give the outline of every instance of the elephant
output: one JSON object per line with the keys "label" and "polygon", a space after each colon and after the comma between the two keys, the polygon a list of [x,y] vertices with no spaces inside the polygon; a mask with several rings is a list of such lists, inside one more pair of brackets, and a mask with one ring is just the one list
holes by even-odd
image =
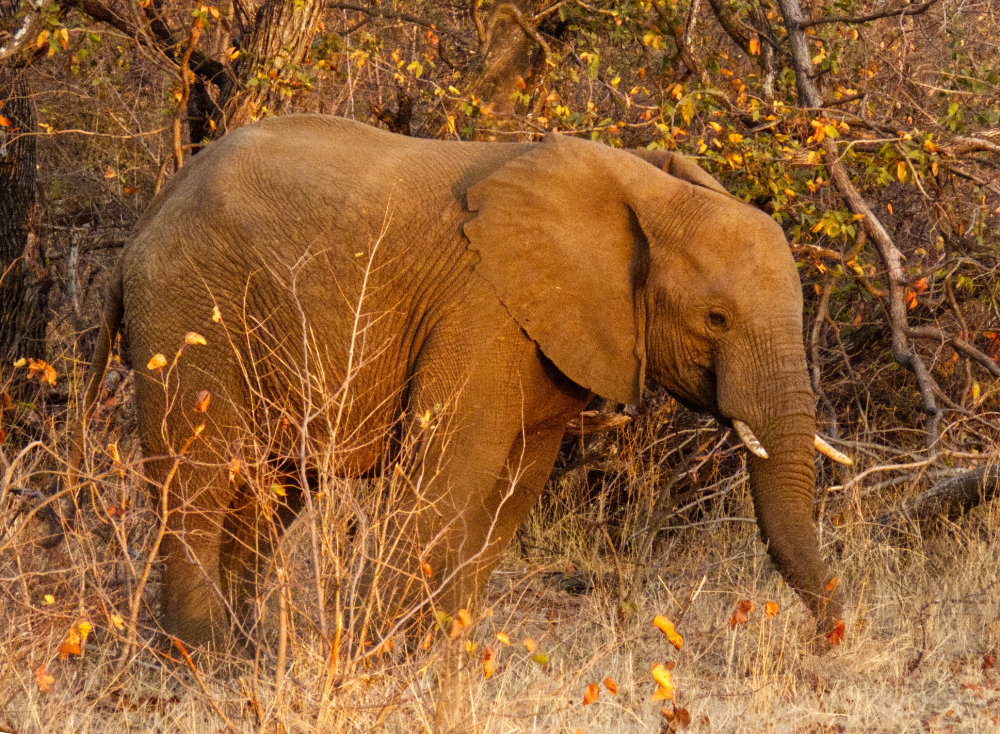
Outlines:
{"label": "elephant", "polygon": [[[749,481],[760,534],[776,567],[826,630],[838,623],[842,608],[813,526],[815,414],[804,349],[801,284],[783,230],[771,217],[738,199],[690,160],[669,152],[619,149],[566,135],[549,133],[539,142],[487,143],[415,139],[328,115],[287,115],[249,124],[209,145],[171,178],[140,219],[115,268],[84,402],[92,407],[117,332],[123,332],[123,357],[134,366],[139,436],[150,482],[164,494],[162,628],[190,645],[220,645],[251,587],[243,581],[256,548],[260,508],[234,468],[242,436],[266,434],[283,460],[301,459],[295,430],[287,441],[275,424],[303,425],[317,443],[336,442],[336,472],[343,477],[367,476],[389,467],[409,477],[388,559],[361,582],[378,585],[379,614],[402,614],[429,594],[446,613],[473,607],[488,577],[547,483],[567,424],[596,396],[626,404],[639,404],[647,374],[683,404],[734,428],[749,449]],[[416,447],[405,467],[391,458],[407,440]],[[425,431],[429,416],[448,430]]]}

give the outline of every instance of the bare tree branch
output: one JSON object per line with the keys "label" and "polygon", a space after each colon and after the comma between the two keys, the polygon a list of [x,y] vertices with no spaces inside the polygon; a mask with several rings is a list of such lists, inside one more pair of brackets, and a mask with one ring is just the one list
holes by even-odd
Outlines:
{"label": "bare tree branch", "polygon": [[993,500],[1000,492],[1000,466],[993,465],[988,467],[982,467],[945,480],[927,490],[908,502],[896,511],[882,516],[874,521],[879,525],[891,525],[901,517],[910,516],[922,521],[929,521],[942,517],[950,521],[955,521],[978,505]]}
{"label": "bare tree branch", "polygon": [[950,345],[956,350],[973,359],[994,376],[1000,379],[1000,366],[989,356],[964,340],[958,337],[949,337],[938,329],[931,327],[910,327],[906,329],[907,336],[912,338],[932,340]]}
{"label": "bare tree branch", "polygon": [[[923,362],[909,345],[906,297],[907,280],[902,265],[902,256],[891,237],[851,181],[850,176],[839,154],[836,141],[826,136],[821,143],[825,153],[824,164],[838,192],[854,214],[862,216],[861,223],[868,236],[872,238],[888,271],[889,279],[889,304],[888,311],[892,333],[892,349],[895,359],[913,373],[916,378],[926,414],[925,439],[927,447],[933,450],[938,438],[938,428],[941,412],[937,405],[935,394],[941,390]],[[818,108],[823,102],[815,82],[810,75],[811,63],[807,38],[803,28],[803,16],[798,0],[778,0],[789,34],[792,59],[800,105]]]}
{"label": "bare tree branch", "polygon": [[909,16],[920,15],[941,0],[929,0],[918,6],[911,5],[860,17],[844,16],[825,16],[817,19],[799,22],[797,27],[801,30],[815,25],[836,23],[855,24],[861,24],[888,17]]}
{"label": "bare tree branch", "polygon": [[440,35],[447,36],[464,46],[468,46],[467,40],[455,31],[441,26],[430,20],[411,14],[393,10],[363,6],[351,3],[332,2],[327,4],[327,8],[345,10],[363,13],[371,16],[397,19],[425,27],[430,28]]}

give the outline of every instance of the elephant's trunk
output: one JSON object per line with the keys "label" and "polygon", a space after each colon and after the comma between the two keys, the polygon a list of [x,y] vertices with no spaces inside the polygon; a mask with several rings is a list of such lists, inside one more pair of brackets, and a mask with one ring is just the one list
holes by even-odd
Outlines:
{"label": "elephant's trunk", "polygon": [[728,417],[744,421],[753,431],[768,455],[767,459],[751,454],[748,459],[751,490],[760,532],[774,563],[784,578],[800,595],[816,617],[821,632],[829,632],[843,614],[838,594],[830,590],[832,575],[820,554],[813,518],[815,487],[814,458],[815,421],[813,397],[800,342],[788,342],[794,345],[784,349],[757,343],[739,350],[739,356],[724,369],[720,369],[720,407]]}

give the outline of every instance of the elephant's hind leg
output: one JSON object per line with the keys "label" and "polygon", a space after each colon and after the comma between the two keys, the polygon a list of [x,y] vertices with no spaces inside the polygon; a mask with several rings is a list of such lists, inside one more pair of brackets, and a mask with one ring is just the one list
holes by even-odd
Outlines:
{"label": "elephant's hind leg", "polygon": [[[162,625],[165,632],[180,639],[187,645],[224,645],[229,624],[229,613],[220,565],[226,518],[234,499],[235,487],[230,479],[229,466],[233,456],[238,455],[239,411],[217,381],[209,384],[213,395],[207,410],[197,409],[200,389],[208,381],[200,374],[184,374],[182,389],[172,392],[154,378],[137,379],[137,400],[146,416],[160,416],[158,423],[150,420],[140,426],[144,453],[151,458],[149,470],[159,510],[166,509],[166,531],[161,547],[164,563],[162,594]],[[171,398],[171,410],[165,409],[168,394]]]}

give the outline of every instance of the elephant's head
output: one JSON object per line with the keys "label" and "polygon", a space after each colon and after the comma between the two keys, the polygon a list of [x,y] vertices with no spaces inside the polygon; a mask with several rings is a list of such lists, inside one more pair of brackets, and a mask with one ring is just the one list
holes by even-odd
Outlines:
{"label": "elephant's head", "polygon": [[735,427],[754,454],[749,459],[752,494],[761,533],[779,570],[828,629],[842,612],[827,590],[830,574],[821,557],[813,524],[815,415],[802,338],[802,295],[795,265],[781,228],[768,216],[727,194],[719,183],[692,164],[663,156],[635,156],[581,140],[551,134],[540,145],[510,162],[468,191],[468,207],[477,215],[464,226],[472,248],[481,254],[476,270],[490,282],[515,319],[555,365],[571,379],[601,396],[627,403],[638,403],[647,373],[685,405],[714,415],[722,424]]}

